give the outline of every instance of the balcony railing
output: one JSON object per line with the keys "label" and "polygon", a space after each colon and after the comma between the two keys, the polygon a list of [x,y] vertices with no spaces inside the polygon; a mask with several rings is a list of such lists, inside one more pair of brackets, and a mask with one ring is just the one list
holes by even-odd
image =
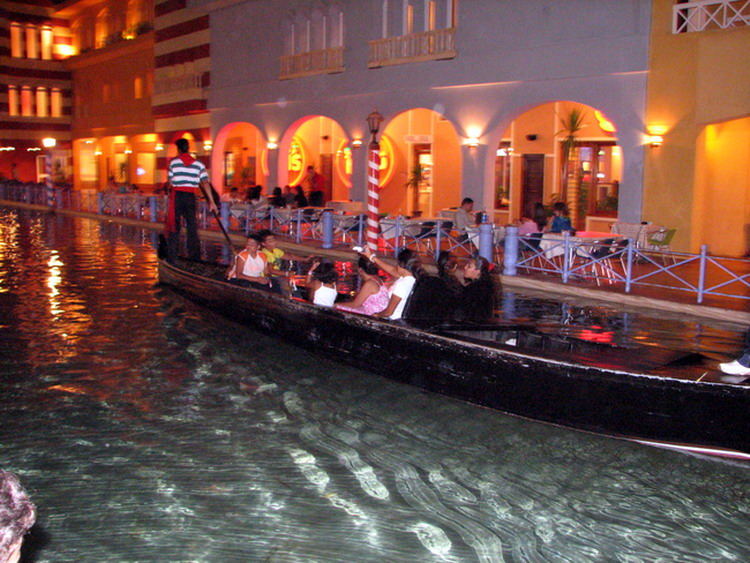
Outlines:
{"label": "balcony railing", "polygon": [[280,58],[280,63],[281,67],[279,79],[287,79],[318,74],[330,74],[339,73],[344,71],[343,57],[343,47],[334,47],[323,49],[315,50],[293,55],[285,55]]}
{"label": "balcony railing", "polygon": [[690,2],[673,5],[672,31],[674,34],[710,30],[728,29],[750,25],[750,0],[697,0]]}
{"label": "balcony railing", "polygon": [[455,43],[455,28],[448,28],[375,40],[369,42],[369,57],[368,64],[370,68],[415,62],[456,58]]}
{"label": "balcony railing", "polygon": [[204,84],[204,76],[208,73],[193,73],[189,74],[164,78],[160,78],[155,81],[154,89],[156,94],[163,94],[196,88],[202,88]]}

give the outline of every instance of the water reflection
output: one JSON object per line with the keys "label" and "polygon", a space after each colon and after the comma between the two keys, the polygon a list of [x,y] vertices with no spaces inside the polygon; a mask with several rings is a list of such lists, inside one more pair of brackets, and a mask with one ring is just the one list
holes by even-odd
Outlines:
{"label": "water reflection", "polygon": [[[212,314],[155,285],[154,255],[147,233],[121,226],[0,211],[0,392],[5,400],[0,402],[0,466],[18,472],[40,508],[40,524],[49,539],[44,545],[29,538],[37,561],[337,561],[748,560],[749,481],[747,468],[694,458],[525,421],[427,393],[327,361]],[[740,333],[729,327],[652,318],[574,302],[535,301],[519,294],[503,296],[503,315],[513,302],[513,316],[538,316],[546,329],[610,334],[616,339],[669,339],[682,345],[728,353],[739,347]]]}

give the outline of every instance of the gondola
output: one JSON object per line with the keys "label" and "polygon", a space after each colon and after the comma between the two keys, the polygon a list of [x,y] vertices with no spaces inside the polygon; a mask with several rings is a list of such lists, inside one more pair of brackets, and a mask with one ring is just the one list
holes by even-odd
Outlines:
{"label": "gondola", "polygon": [[187,298],[235,320],[330,357],[401,382],[522,417],[577,429],[696,453],[750,460],[750,384],[727,381],[703,355],[652,347],[629,348],[541,332],[533,323],[494,322],[490,323],[447,323],[416,314],[413,321],[387,321],[315,306],[307,302],[256,289],[239,287],[223,280],[224,267],[209,263],[159,258],[159,280]]}

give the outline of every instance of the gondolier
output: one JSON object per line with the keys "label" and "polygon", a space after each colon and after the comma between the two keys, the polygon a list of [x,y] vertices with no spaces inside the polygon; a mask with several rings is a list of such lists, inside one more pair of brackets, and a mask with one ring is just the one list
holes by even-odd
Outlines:
{"label": "gondolier", "polygon": [[187,244],[188,254],[191,259],[200,259],[200,248],[196,217],[196,195],[204,194],[213,213],[217,212],[216,204],[210,196],[210,189],[208,173],[204,164],[192,157],[189,153],[189,143],[187,139],[181,138],[175,142],[178,152],[178,156],[171,160],[168,166],[168,183],[171,188],[169,194],[169,203],[165,227],[168,243],[168,252],[170,257],[176,257],[179,246],[180,217],[184,217],[187,234]]}

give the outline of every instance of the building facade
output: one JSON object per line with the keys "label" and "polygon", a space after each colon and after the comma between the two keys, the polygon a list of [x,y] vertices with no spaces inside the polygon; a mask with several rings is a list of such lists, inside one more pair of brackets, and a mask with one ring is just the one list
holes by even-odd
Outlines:
{"label": "building facade", "polygon": [[27,181],[42,181],[46,176],[44,162],[46,149],[42,145],[41,139],[54,139],[52,172],[56,180],[63,181],[70,177],[71,75],[62,62],[71,52],[71,38],[67,22],[57,17],[52,5],[46,2],[24,3],[7,2],[0,6],[0,176]]}

